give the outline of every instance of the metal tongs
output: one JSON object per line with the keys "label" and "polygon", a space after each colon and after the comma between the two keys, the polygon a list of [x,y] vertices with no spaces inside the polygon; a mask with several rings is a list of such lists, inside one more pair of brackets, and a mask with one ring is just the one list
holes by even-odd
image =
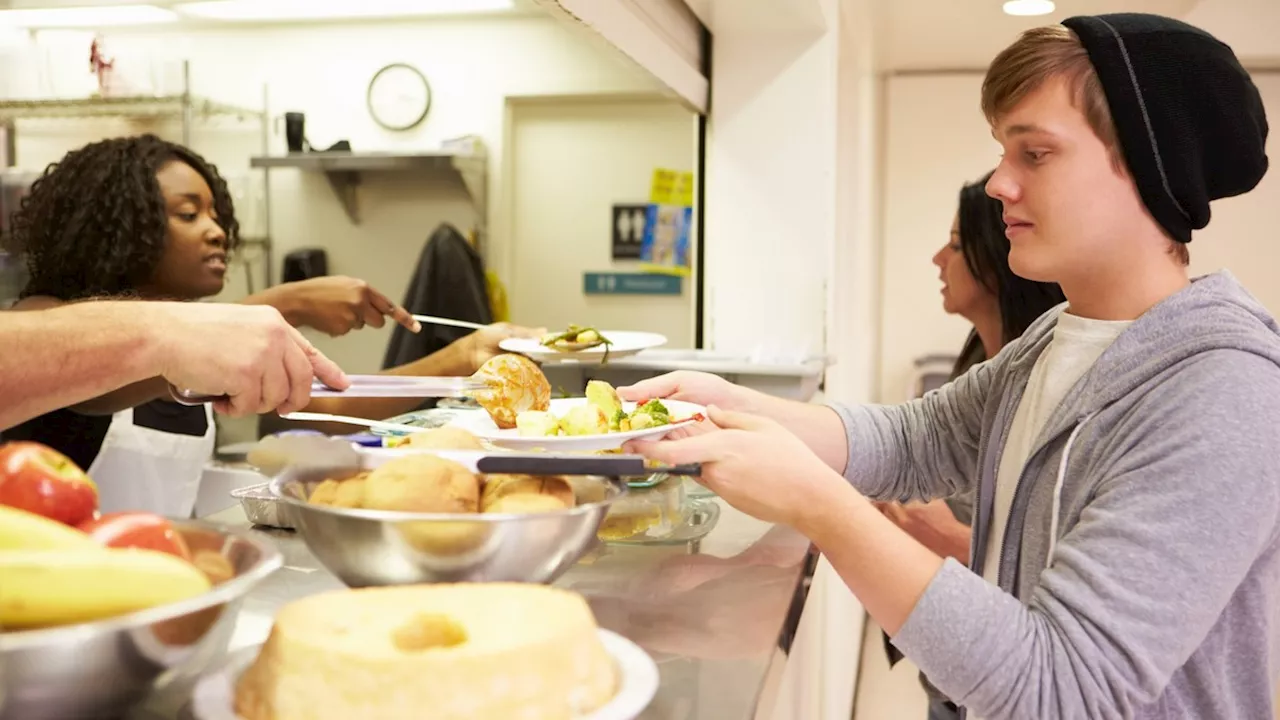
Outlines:
{"label": "metal tongs", "polygon": [[[471,377],[433,377],[378,375],[350,375],[351,386],[345,390],[336,390],[317,380],[312,381],[311,397],[399,397],[412,398],[467,397],[488,387],[487,382]],[[185,405],[196,405],[229,399],[225,396],[205,395],[178,388],[171,384],[168,391],[175,402]]]}
{"label": "metal tongs", "polygon": [[515,453],[501,451],[437,450],[406,448],[392,450],[380,448],[359,449],[349,441],[340,438],[310,435],[276,435],[262,438],[248,454],[246,461],[265,475],[275,475],[286,467],[361,467],[371,460],[410,454],[432,454],[460,464],[473,472],[485,474],[566,475],[588,475],[612,477],[633,477],[656,473],[664,473],[675,476],[700,476],[702,466],[696,463],[670,466],[652,462],[638,455],[610,454],[603,455],[575,454]]}

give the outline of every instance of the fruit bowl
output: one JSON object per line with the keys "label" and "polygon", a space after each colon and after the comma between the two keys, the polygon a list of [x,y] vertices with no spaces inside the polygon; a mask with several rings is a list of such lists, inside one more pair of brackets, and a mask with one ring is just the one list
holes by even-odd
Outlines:
{"label": "fruit bowl", "polygon": [[201,595],[185,600],[102,620],[43,629],[0,632],[0,720],[90,720],[118,718],[153,690],[197,673],[208,663],[219,660],[226,650],[245,594],[282,564],[281,555],[270,542],[246,532],[230,530],[202,521],[171,521],[192,550],[215,550],[234,568],[234,576]]}

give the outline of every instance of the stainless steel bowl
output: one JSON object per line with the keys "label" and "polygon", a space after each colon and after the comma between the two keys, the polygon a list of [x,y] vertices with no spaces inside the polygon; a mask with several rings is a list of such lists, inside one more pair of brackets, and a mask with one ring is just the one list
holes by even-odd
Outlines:
{"label": "stainless steel bowl", "polygon": [[626,493],[626,485],[603,478],[574,478],[580,504],[567,510],[525,514],[439,514],[345,509],[309,504],[306,499],[317,484],[328,478],[345,479],[359,472],[359,466],[312,467],[289,467],[271,481],[272,492],[281,500],[284,519],[290,521],[317,559],[338,578],[351,587],[447,582],[488,582],[503,581],[552,583],[597,542],[597,532],[613,501]]}
{"label": "stainless steel bowl", "polygon": [[245,593],[281,565],[281,555],[268,540],[203,522],[174,520],[174,525],[193,550],[218,550],[234,568],[236,576],[198,597],[100,621],[54,628],[0,633],[0,720],[93,720],[118,718],[150,692],[187,679],[224,655]]}

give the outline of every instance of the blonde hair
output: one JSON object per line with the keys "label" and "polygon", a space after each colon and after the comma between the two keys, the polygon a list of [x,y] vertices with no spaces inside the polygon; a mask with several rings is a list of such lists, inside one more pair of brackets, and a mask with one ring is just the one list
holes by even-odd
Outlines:
{"label": "blonde hair", "polygon": [[[1028,30],[994,59],[988,69],[982,87],[981,103],[983,112],[992,126],[1050,78],[1062,78],[1067,84],[1074,106],[1082,111],[1090,128],[1107,149],[1114,167],[1119,171],[1129,174],[1112,115],[1101,82],[1084,46],[1072,31],[1060,24]],[[1185,244],[1170,239],[1170,252],[1184,265],[1189,264],[1189,253]]]}

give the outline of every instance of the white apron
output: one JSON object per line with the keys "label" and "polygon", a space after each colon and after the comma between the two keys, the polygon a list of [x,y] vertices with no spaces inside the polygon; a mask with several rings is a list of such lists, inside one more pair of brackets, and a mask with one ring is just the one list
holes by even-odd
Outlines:
{"label": "white apron", "polygon": [[208,425],[205,434],[200,437],[167,432],[135,425],[132,408],[115,413],[101,447],[88,473],[98,487],[99,505],[101,513],[130,510],[151,512],[169,517],[191,518],[203,469],[214,453],[216,429],[211,408],[207,403],[204,407]]}

